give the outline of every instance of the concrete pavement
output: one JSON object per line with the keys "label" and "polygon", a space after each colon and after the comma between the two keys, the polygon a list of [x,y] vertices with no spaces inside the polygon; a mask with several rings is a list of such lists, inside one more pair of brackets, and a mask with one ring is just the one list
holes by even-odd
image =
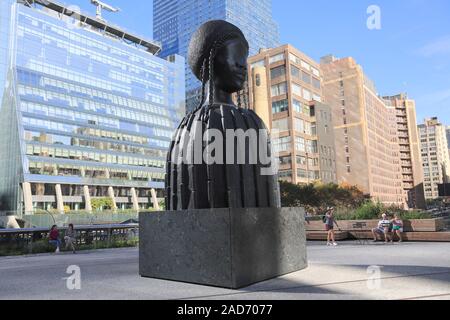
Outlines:
{"label": "concrete pavement", "polygon": [[[360,245],[352,242],[346,242],[335,248],[327,247],[320,243],[309,243],[308,247],[309,269],[258,284],[238,291],[158,280],[141,278],[138,274],[138,249],[119,249],[83,252],[76,255],[66,254],[0,258],[0,299],[157,299],[161,300],[172,299],[266,300],[287,299],[315,300],[340,299],[450,299],[450,243],[409,243],[389,245],[379,244]],[[69,266],[79,266],[81,274],[81,290],[68,290],[66,278],[71,275],[66,273]]]}

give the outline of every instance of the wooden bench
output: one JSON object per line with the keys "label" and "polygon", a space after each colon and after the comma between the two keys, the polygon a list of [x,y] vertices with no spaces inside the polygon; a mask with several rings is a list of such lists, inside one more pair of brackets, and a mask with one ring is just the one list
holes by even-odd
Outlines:
{"label": "wooden bench", "polygon": [[[424,220],[409,220],[404,221],[404,228],[406,232],[402,233],[403,240],[407,241],[450,242],[450,232],[443,231],[447,222],[443,219],[426,219]],[[335,228],[335,236],[336,240],[360,240],[363,242],[368,239],[374,239],[371,230],[379,225],[377,220],[347,220],[345,221],[337,221],[341,230]],[[327,236],[327,233],[324,229],[324,223],[321,221],[316,220],[312,221],[306,221],[305,226],[308,240],[326,240]],[[395,235],[395,241],[399,240]]]}
{"label": "wooden bench", "polygon": [[[402,233],[402,237],[403,241],[430,242],[450,242],[450,232],[406,232]],[[348,240],[373,239],[373,234],[369,231],[335,231],[335,239],[338,241]],[[307,240],[312,241],[327,241],[327,231],[307,231]],[[393,241],[398,241],[398,237],[396,235]],[[381,239],[380,237],[377,239]]]}
{"label": "wooden bench", "polygon": [[[404,241],[435,242],[450,242],[450,232],[405,232],[401,234]],[[360,238],[371,239],[374,237],[370,231],[365,231],[363,232],[358,232],[356,236],[353,232],[349,232],[349,236],[351,239]],[[398,236],[394,236],[394,241],[398,241]],[[388,235],[392,237],[392,232]]]}

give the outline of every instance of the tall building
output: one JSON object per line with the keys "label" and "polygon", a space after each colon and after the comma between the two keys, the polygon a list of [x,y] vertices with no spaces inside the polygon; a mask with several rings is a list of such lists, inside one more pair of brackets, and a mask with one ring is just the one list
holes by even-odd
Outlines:
{"label": "tall building", "polygon": [[448,149],[448,144],[445,126],[439,122],[438,118],[434,117],[435,118],[425,119],[425,123],[418,126],[419,130],[421,145],[421,151],[424,173],[424,182],[425,196],[428,201],[439,197],[439,192],[438,185],[444,183],[450,183],[450,159]]}
{"label": "tall building", "polygon": [[[238,26],[243,32],[249,42],[250,48],[250,55],[256,54],[260,48],[272,48],[279,45],[279,38],[278,27],[272,17],[272,0],[248,0],[242,1],[233,0],[153,0],[153,21],[154,39],[162,43],[161,57],[173,54],[178,54],[187,58],[188,47],[192,34],[205,22],[218,19],[225,20]],[[187,111],[191,110],[199,104],[200,83],[192,73],[187,65],[186,68]]]}
{"label": "tall building", "polygon": [[448,126],[447,129],[446,134],[447,132],[447,138],[448,144],[449,154],[450,152],[450,126]]}
{"label": "tall building", "polygon": [[163,196],[166,155],[174,130],[184,112],[184,59],[176,55],[169,62],[153,55],[161,49],[156,43],[126,32],[102,19],[94,18],[82,13],[74,13],[56,2],[47,0],[34,0],[32,6],[25,1],[6,0],[1,2],[0,19],[0,132],[0,197],[3,210],[20,210],[30,213],[37,209],[56,209],[61,213],[66,208],[92,211],[92,198],[109,196],[118,209],[150,207],[152,201]]}
{"label": "tall building", "polygon": [[280,136],[272,142],[280,155],[280,178],[296,184],[320,181],[325,183],[336,182],[336,171],[334,137],[332,122],[332,115],[330,107],[322,103],[322,95],[321,76],[319,64],[289,44],[273,49],[264,50],[249,59],[249,104],[261,117],[265,121],[268,128],[279,131]]}
{"label": "tall building", "polygon": [[378,95],[375,86],[364,73],[363,68],[351,57],[340,59],[330,56],[321,59],[321,68],[323,79],[323,96],[325,103],[329,104],[332,110],[336,150],[337,178],[339,182],[357,186],[374,200],[389,205],[406,206],[406,196],[404,192],[400,159],[400,148],[397,135],[395,114]]}
{"label": "tall building", "polygon": [[397,129],[398,140],[400,147],[400,155],[403,180],[403,188],[407,196],[407,203],[409,208],[426,208],[423,183],[423,169],[420,148],[420,143],[417,125],[416,109],[414,100],[410,99],[404,94],[397,95],[383,98],[387,106],[391,107],[393,112],[395,113]]}

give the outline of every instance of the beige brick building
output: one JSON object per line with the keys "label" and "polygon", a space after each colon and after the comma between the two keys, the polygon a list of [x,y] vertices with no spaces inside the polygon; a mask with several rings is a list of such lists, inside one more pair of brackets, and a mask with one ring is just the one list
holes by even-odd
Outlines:
{"label": "beige brick building", "polygon": [[293,183],[308,183],[318,181],[326,183],[331,182],[336,182],[334,135],[332,123],[332,115],[330,107],[322,103],[322,77],[319,64],[289,44],[274,49],[264,50],[249,59],[249,103],[266,123],[269,128],[280,132],[280,137],[273,141],[275,147],[280,153],[280,178]]}
{"label": "beige brick building", "polygon": [[425,123],[418,126],[419,130],[421,145],[421,153],[423,165],[424,179],[425,199],[430,200],[439,198],[438,185],[444,183],[450,183],[450,159],[448,149],[448,143],[446,133],[446,127],[439,122],[438,118],[434,117],[435,118],[425,119]]}
{"label": "beige brick building", "polygon": [[334,129],[336,151],[337,177],[339,182],[358,186],[374,200],[387,204],[391,204],[406,207],[406,196],[404,192],[400,159],[400,148],[397,134],[396,117],[393,108],[386,106],[385,102],[377,94],[375,86],[366,76],[361,66],[351,57],[341,59],[337,59],[332,56],[323,57],[320,66],[323,78],[323,100],[331,106]]}
{"label": "beige brick building", "polygon": [[423,169],[420,151],[420,141],[417,126],[417,122],[415,101],[408,98],[406,94],[400,94],[395,96],[388,96],[383,98],[387,106],[395,113],[397,129],[398,140],[400,148],[401,171],[403,179],[403,188],[407,197],[407,203],[409,208],[420,208],[424,209],[426,206],[424,194],[423,177]]}

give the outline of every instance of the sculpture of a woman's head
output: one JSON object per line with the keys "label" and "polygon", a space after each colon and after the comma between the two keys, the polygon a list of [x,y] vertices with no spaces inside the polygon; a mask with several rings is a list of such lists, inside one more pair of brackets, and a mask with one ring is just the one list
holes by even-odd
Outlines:
{"label": "sculpture of a woman's head", "polygon": [[[188,59],[189,64],[194,74],[202,83],[202,97],[201,106],[208,97],[209,103],[225,101],[216,101],[218,97],[222,100],[231,99],[231,94],[242,90],[246,81],[247,75],[247,60],[249,53],[249,45],[241,30],[232,24],[222,20],[212,20],[204,24],[196,31],[192,37],[189,48]],[[207,88],[210,96],[206,97]],[[209,88],[206,87],[209,82]]]}

